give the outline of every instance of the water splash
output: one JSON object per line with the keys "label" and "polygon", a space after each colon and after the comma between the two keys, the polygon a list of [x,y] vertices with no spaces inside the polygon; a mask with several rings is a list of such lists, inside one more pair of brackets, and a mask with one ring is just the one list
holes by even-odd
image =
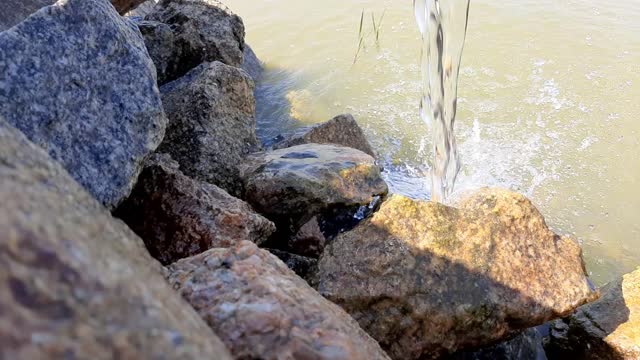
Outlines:
{"label": "water splash", "polygon": [[461,58],[467,27],[469,0],[414,0],[414,7],[416,19],[422,36],[422,46],[421,61],[423,92],[420,107],[420,115],[430,128],[433,135],[433,145],[434,161],[431,173],[432,181],[432,190],[431,197],[433,201],[444,202],[453,191],[454,185],[461,166],[460,159],[458,154],[454,129],[456,115],[458,78]]}

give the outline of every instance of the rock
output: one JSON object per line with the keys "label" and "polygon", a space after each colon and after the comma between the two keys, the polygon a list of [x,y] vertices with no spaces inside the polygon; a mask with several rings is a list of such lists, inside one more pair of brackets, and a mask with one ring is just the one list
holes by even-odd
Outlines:
{"label": "rock", "polygon": [[360,206],[369,204],[377,196],[387,194],[387,187],[373,158],[359,150],[333,145],[307,144],[284,149],[250,155],[241,167],[241,174],[245,184],[245,198],[256,210],[274,222],[278,230],[274,238],[282,243],[269,245],[282,249],[290,237],[298,232],[301,227],[315,216],[333,213],[346,212],[355,213]]}
{"label": "rock", "polygon": [[1,359],[82,359],[105,358],[204,359],[215,353],[220,359],[231,359],[225,347],[193,310],[164,280],[161,265],[150,257],[141,240],[120,221],[115,219],[56,162],[50,159],[44,151],[28,141],[25,136],[0,119],[0,234],[0,353]]}
{"label": "rock", "polygon": [[264,67],[262,62],[258,58],[255,53],[249,45],[245,44],[244,50],[243,61],[241,68],[247,72],[251,76],[254,81],[258,81],[262,76],[264,72]]}
{"label": "rock", "polygon": [[168,81],[177,79],[185,74],[203,62],[219,61],[231,66],[240,67],[243,62],[244,38],[245,30],[241,18],[234,14],[225,6],[217,0],[161,0],[155,7],[152,13],[148,14],[144,19],[156,21],[169,25],[174,32],[175,48],[179,50],[172,62],[167,65],[166,77]]}
{"label": "rock", "polygon": [[118,12],[123,15],[133,10],[146,1],[147,0],[111,0],[111,2]]}
{"label": "rock", "polygon": [[446,360],[548,360],[542,346],[542,339],[536,328],[530,328],[511,339],[490,347],[475,351],[466,351],[457,353],[447,357]]}
{"label": "rock", "polygon": [[47,150],[52,157],[61,162],[67,171],[92,194],[107,207],[113,208],[129,194],[139,173],[143,159],[157,147],[164,135],[166,120],[155,78],[155,71],[139,32],[130,22],[118,15],[106,0],[67,0],[43,9],[16,26],[0,34],[0,113],[8,122],[22,130],[31,141]]}
{"label": "rock", "polygon": [[282,261],[293,271],[299,276],[307,282],[311,282],[317,270],[317,259],[302,256],[294,254],[275,249],[265,249],[277,257]]}
{"label": "rock", "polygon": [[545,346],[550,359],[604,359],[602,360],[640,359],[640,267],[637,270],[607,285],[601,290],[602,296],[598,301],[579,308],[577,312],[567,318],[555,321],[552,326],[549,343]]}
{"label": "rock", "polygon": [[302,144],[314,143],[327,144],[336,144],[357,149],[374,157],[376,155],[361,129],[352,115],[347,114],[337,116],[326,122],[314,126],[302,128],[298,130],[292,135],[272,147],[275,149],[280,149]]}
{"label": "rock", "polygon": [[200,255],[179,261],[169,266],[169,281],[182,296],[189,301],[216,333],[221,337],[236,359],[325,359],[329,360],[350,359],[372,360],[388,358],[375,341],[359,328],[357,323],[338,307],[320,296],[273,255],[249,242],[244,242],[231,249],[212,249]]}
{"label": "rock", "polygon": [[147,1],[142,0],[145,1],[135,8],[129,11],[124,15],[131,18],[143,18],[149,14],[154,10],[156,4],[157,4],[158,0],[145,0]]}
{"label": "rock", "polygon": [[485,189],[459,203],[459,208],[448,207],[437,203],[418,201],[395,195],[383,204],[378,212],[351,231],[341,234],[325,248],[318,265],[318,289],[320,293],[349,312],[373,338],[377,339],[392,358],[401,359],[433,358],[458,351],[483,347],[507,338],[516,332],[571,313],[579,306],[598,297],[586,277],[580,247],[573,239],[556,235],[549,230],[542,216],[528,199],[518,194],[502,190]]}
{"label": "rock", "polygon": [[122,219],[143,239],[152,256],[165,265],[183,258],[201,253],[211,248],[223,248],[230,247],[243,240],[247,240],[260,244],[276,230],[274,224],[263,217],[255,213],[248,204],[232,196],[217,186],[191,179],[180,172],[178,164],[165,154],[156,154],[147,162],[131,195],[114,213]]}
{"label": "rock", "polygon": [[164,140],[158,150],[167,153],[180,164],[181,170],[188,176],[217,185],[234,195],[240,195],[242,187],[237,166],[248,153],[256,149],[258,145],[255,130],[255,100],[253,96],[253,82],[244,71],[218,62],[202,64],[180,79],[161,87],[164,108],[170,121]]}
{"label": "rock", "polygon": [[180,50],[176,45],[174,34],[170,26],[166,24],[155,21],[135,21],[143,37],[150,56],[156,68],[158,85],[164,84],[170,80],[174,71],[173,66],[175,66],[175,59],[180,56]]}

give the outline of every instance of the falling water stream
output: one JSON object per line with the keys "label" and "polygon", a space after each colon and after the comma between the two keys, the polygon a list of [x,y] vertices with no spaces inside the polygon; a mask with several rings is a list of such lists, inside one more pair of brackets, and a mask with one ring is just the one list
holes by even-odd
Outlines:
{"label": "falling water stream", "polygon": [[457,92],[460,64],[467,28],[469,0],[414,0],[415,15],[422,38],[421,68],[422,74],[422,96],[420,104],[420,116],[428,125],[433,136],[433,165],[431,171],[431,200],[444,203],[452,192],[461,166],[454,130],[457,106]]}

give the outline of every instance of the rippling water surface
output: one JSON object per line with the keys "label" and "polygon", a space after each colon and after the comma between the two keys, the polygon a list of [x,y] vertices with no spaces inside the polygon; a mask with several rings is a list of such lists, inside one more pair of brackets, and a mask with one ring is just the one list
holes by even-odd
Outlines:
{"label": "rippling water surface", "polygon": [[[472,0],[467,38],[461,66],[456,130],[462,165],[456,188],[460,191],[486,185],[505,187],[525,193],[534,201],[555,231],[577,235],[583,244],[587,265],[595,281],[601,284],[640,265],[640,20],[640,7],[637,0],[606,2],[591,0]],[[258,134],[265,140],[297,127],[324,121],[339,113],[350,112],[356,117],[386,165],[386,177],[393,191],[418,198],[429,198],[429,179],[431,136],[419,116],[420,83],[419,52],[420,37],[410,0],[389,0],[225,0],[226,4],[245,20],[248,42],[267,66],[267,72],[258,89]],[[359,41],[359,22],[364,9],[364,46],[353,64]],[[378,19],[384,14],[377,45],[370,14]]]}

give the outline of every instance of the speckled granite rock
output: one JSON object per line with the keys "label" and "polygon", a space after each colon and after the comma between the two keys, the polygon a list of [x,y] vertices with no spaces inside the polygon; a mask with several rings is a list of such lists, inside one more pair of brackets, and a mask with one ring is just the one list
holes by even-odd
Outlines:
{"label": "speckled granite rock", "polygon": [[168,80],[173,80],[180,77],[203,62],[219,61],[235,67],[240,67],[243,62],[244,38],[245,32],[242,20],[219,1],[215,0],[161,0],[144,19],[156,21],[170,25],[174,33],[175,48],[179,50],[172,61],[168,64],[166,75]]}
{"label": "speckled granite rock", "polygon": [[265,250],[258,249],[253,243],[244,242],[232,249],[212,249],[200,255],[179,261],[169,266],[169,281],[193,306],[230,349],[235,359],[292,359],[371,360],[388,358],[375,341],[368,336],[342,309],[323,298],[290,270],[285,264]]}
{"label": "speckled granite rock", "polygon": [[172,68],[175,58],[180,56],[180,50],[176,45],[173,31],[169,25],[155,21],[139,21],[135,21],[143,37],[150,56],[156,68],[158,85],[161,85],[170,80],[171,73],[174,71]]}
{"label": "speckled granite rock", "polygon": [[230,359],[225,347],[193,310],[164,280],[161,265],[150,257],[141,240],[122,222],[114,218],[41,149],[31,143],[19,132],[0,119],[0,240],[0,358],[5,359],[189,359],[205,359],[216,353],[219,359]]}
{"label": "speckled granite rock", "polygon": [[536,328],[530,328],[519,334],[513,338],[495,345],[475,351],[464,351],[439,359],[442,360],[547,360],[545,352],[542,346],[542,339]]}
{"label": "speckled granite rock", "polygon": [[380,210],[353,230],[340,235],[326,247],[318,265],[318,289],[320,293],[349,312],[371,336],[376,338],[393,359],[430,358],[468,348],[476,348],[496,342],[517,331],[541,324],[551,319],[569,314],[579,306],[597,297],[586,277],[579,245],[572,239],[556,235],[549,230],[542,216],[529,200],[518,194],[502,190],[484,189],[459,204],[459,208],[448,207],[437,203],[418,201],[395,195],[383,204]]}
{"label": "speckled granite rock", "polygon": [[577,312],[567,318],[555,321],[552,326],[549,342],[546,347],[550,359],[581,359],[624,360],[640,359],[640,267],[637,270],[607,285],[601,290],[602,296],[598,301],[579,308]]}
{"label": "speckled granite rock", "polygon": [[276,230],[273,223],[254,212],[248,204],[232,196],[217,186],[191,179],[180,172],[178,164],[165,154],[155,154],[147,162],[131,195],[114,213],[126,222],[145,242],[152,256],[167,265],[180,259],[201,253],[211,248],[224,248],[233,246],[243,240],[262,243]]}
{"label": "speckled granite rock", "polygon": [[249,45],[245,44],[244,51],[243,62],[241,68],[247,72],[255,81],[259,80],[262,76],[264,72],[264,67],[262,62],[258,58],[253,50]]}
{"label": "speckled granite rock", "polygon": [[273,145],[273,149],[280,149],[302,144],[312,143],[327,144],[336,144],[357,149],[370,155],[376,157],[372,148],[361,129],[354,118],[351,114],[339,115],[328,121],[314,126],[302,128],[298,130],[292,135]]}
{"label": "speckled granite rock", "polygon": [[101,202],[111,209],[129,194],[140,170],[143,159],[158,146],[164,134],[166,120],[156,82],[154,68],[137,28],[117,14],[107,0],[67,0],[43,9],[16,26],[0,34],[0,115],[24,132],[30,140],[47,150],[51,156],[61,162],[70,174]]}
{"label": "speckled granite rock", "polygon": [[158,151],[169,153],[180,165],[181,170],[188,176],[217,185],[234,195],[240,195],[242,187],[237,166],[247,154],[258,147],[255,130],[255,100],[253,96],[253,82],[244,71],[218,62],[202,64],[183,77],[162,87],[162,99],[169,121],[165,138]]}
{"label": "speckled granite rock", "polygon": [[295,233],[314,216],[343,209],[349,211],[370,203],[376,196],[386,194],[388,190],[372,157],[360,151],[345,147],[333,145],[306,144],[284,149],[254,154],[241,166],[241,175],[245,182],[245,199],[260,213],[275,222],[278,231],[275,239],[282,242],[273,247],[280,248],[286,244],[288,238]]}

